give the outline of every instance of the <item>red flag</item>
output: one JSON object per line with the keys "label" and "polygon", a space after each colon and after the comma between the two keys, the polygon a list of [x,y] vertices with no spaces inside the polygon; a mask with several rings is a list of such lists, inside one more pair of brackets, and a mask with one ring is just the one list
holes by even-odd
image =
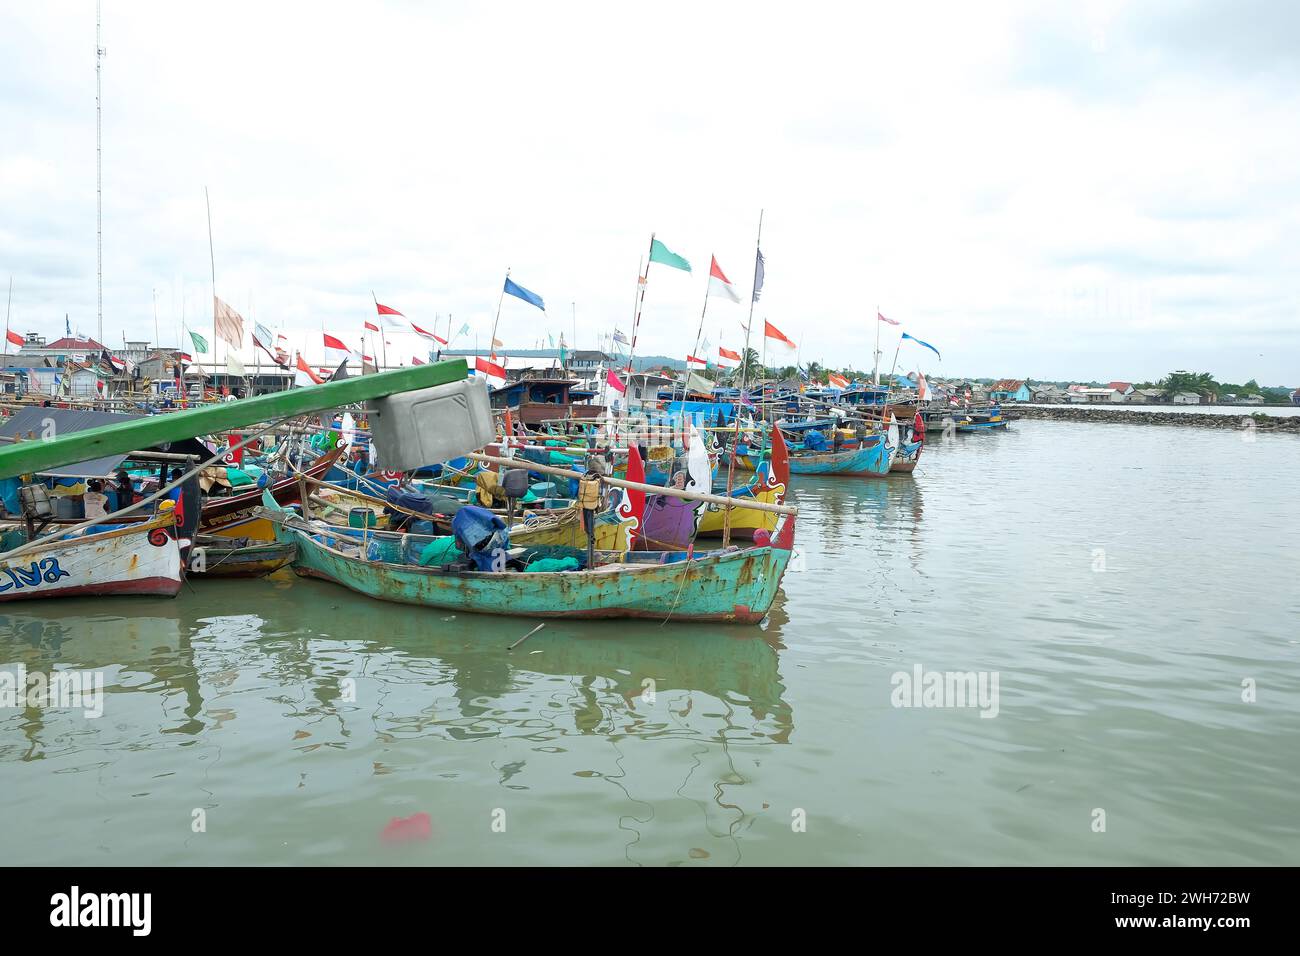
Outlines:
{"label": "red flag", "polygon": [[403,314],[396,310],[381,304],[376,303],[378,315],[393,315],[405,318]]}
{"label": "red flag", "polygon": [[322,384],[325,380],[317,375],[313,370],[306,362],[302,355],[298,353],[296,365],[295,384],[302,386],[312,384]]}
{"label": "red flag", "polygon": [[504,384],[506,377],[506,373],[504,367],[481,357],[476,357],[475,362],[475,369],[478,374],[482,374],[486,376],[490,384],[496,384],[498,388],[500,384]]}
{"label": "red flag", "polygon": [[707,360],[688,354],[686,361],[688,367],[694,366],[707,368],[708,364]]}
{"label": "red flag", "polygon": [[423,337],[432,339],[443,345],[447,345],[448,341],[442,338],[436,334],[423,329],[412,322],[411,327],[417,334]]}
{"label": "red flag", "polygon": [[789,349],[793,350],[797,349],[797,345],[771,323],[765,320],[765,327],[764,332],[765,338],[773,340],[782,344]]}
{"label": "red flag", "polygon": [[412,361],[413,365],[421,365],[428,364],[422,360],[417,357],[412,357]]}
{"label": "red flag", "polygon": [[730,363],[735,363],[738,365],[741,361],[741,357],[739,353],[719,346],[719,364]]}
{"label": "red flag", "polygon": [[879,321],[884,322],[893,326],[898,326],[900,323],[896,321],[883,316],[884,315],[878,312],[877,317]]}
{"label": "red flag", "polygon": [[326,349],[333,349],[346,352],[350,351],[347,345],[340,339],[327,333],[323,333],[323,338]]}
{"label": "red flag", "polygon": [[611,369],[607,373],[607,385],[621,394],[626,392],[626,386],[619,378],[615,371]]}
{"label": "red flag", "polygon": [[6,339],[11,344],[21,347],[25,344],[25,338],[19,333],[6,330]]}
{"label": "red flag", "polygon": [[364,328],[369,331],[372,331],[377,333],[381,330],[378,325],[368,320],[364,320]]}

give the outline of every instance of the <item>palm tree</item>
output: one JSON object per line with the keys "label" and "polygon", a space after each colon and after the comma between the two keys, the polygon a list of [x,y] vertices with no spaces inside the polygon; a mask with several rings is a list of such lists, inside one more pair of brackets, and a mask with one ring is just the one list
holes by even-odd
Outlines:
{"label": "palm tree", "polygon": [[741,365],[736,372],[737,382],[742,381],[754,382],[764,376],[765,369],[762,364],[759,352],[753,348],[749,348],[744,351]]}

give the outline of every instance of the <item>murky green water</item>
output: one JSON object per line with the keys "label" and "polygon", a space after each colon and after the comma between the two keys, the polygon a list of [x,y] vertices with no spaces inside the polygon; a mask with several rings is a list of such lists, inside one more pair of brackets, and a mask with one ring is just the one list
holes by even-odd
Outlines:
{"label": "murky green water", "polygon": [[[1008,434],[965,436],[928,448],[915,478],[799,481],[800,553],[764,628],[553,622],[513,653],[506,651],[534,622],[383,605],[283,573],[266,581],[199,583],[176,600],[69,600],[0,608],[0,670],[98,669],[108,685],[102,718],[60,708],[0,709],[0,841],[7,863],[497,864],[1069,863],[1272,864],[1300,862],[1300,592],[1296,589],[1300,439],[1192,430],[1024,421]],[[929,670],[998,673],[997,716],[969,707],[894,707],[892,676]],[[431,839],[394,845],[380,838],[387,821],[421,812],[432,817]]]}

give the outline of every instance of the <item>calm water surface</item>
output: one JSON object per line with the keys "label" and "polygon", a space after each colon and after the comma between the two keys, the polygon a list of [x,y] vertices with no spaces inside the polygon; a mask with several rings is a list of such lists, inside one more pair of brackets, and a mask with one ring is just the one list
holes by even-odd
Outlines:
{"label": "calm water surface", "polygon": [[[256,582],[197,582],[177,600],[66,600],[0,609],[0,670],[98,669],[109,687],[102,718],[51,708],[0,709],[0,843],[10,864],[95,863],[736,865],[741,864],[1243,864],[1300,863],[1300,590],[1296,589],[1300,438],[1184,429],[1024,421],[1006,433],[963,436],[928,447],[916,476],[882,480],[798,480],[799,552],[765,627],[554,622],[512,653],[505,650],[533,621],[419,610],[372,601],[285,573]],[[996,718],[970,708],[894,708],[892,674],[930,669],[997,672],[1000,692]],[[380,838],[387,821],[421,812],[432,817],[432,838],[396,846]],[[1243,680],[1256,682],[1256,701],[1243,702]],[[194,811],[206,811],[206,832],[193,832]],[[1105,832],[1094,832],[1095,810],[1105,810]]]}

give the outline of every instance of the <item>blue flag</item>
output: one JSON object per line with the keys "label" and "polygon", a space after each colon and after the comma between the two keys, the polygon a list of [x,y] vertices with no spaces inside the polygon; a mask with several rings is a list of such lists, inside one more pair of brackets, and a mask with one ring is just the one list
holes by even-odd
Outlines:
{"label": "blue flag", "polygon": [[756,250],[756,261],[755,276],[753,292],[753,301],[756,302],[759,300],[763,285],[765,276],[765,260],[760,250]]}
{"label": "blue flag", "polygon": [[908,339],[932,351],[941,358],[939,350],[932,345],[916,338],[904,332],[901,337],[904,339]]}
{"label": "blue flag", "polygon": [[542,297],[520,286],[507,277],[505,280],[504,292],[521,299],[531,304],[544,311],[546,311]]}

